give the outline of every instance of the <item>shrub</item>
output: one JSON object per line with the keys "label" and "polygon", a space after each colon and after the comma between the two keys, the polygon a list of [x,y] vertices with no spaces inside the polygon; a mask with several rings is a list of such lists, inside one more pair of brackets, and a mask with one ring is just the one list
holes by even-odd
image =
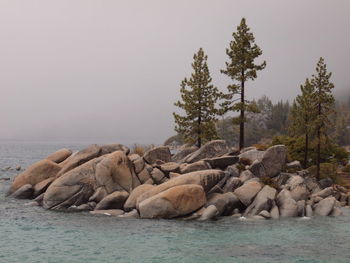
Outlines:
{"label": "shrub", "polygon": [[347,164],[347,165],[343,167],[342,171],[346,173],[350,173],[350,164]]}
{"label": "shrub", "polygon": [[254,144],[253,146],[259,151],[266,151],[269,147],[269,145],[265,144]]}
{"label": "shrub", "polygon": [[250,165],[252,164],[250,163],[252,163],[250,159],[244,158],[240,158],[239,161],[239,163],[245,166]]}
{"label": "shrub", "polygon": [[264,176],[260,178],[260,181],[264,184],[276,189],[278,188],[278,186],[276,182],[276,181],[271,178],[267,176]]}
{"label": "shrub", "polygon": [[[328,177],[332,179],[334,181],[332,182],[337,182],[337,164],[333,163],[321,163],[320,166],[320,179],[323,179]],[[317,176],[316,175],[317,168],[315,164],[307,169],[313,176]]]}

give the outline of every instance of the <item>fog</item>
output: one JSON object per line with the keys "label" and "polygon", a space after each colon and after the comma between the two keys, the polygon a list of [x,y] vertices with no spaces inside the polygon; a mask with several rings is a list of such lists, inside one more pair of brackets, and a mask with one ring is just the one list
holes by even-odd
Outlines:
{"label": "fog", "polygon": [[208,62],[214,84],[224,91],[230,80],[220,72],[227,59],[225,51],[241,18],[245,17],[255,36],[257,44],[264,50],[260,60],[266,60],[267,68],[259,73],[257,81],[247,83],[247,94],[249,99],[258,98],[265,94],[275,101],[282,99],[292,100],[299,91],[299,85],[314,72],[316,64],[320,56],[324,57],[338,91],[350,89],[349,65],[350,29],[350,0],[323,1],[319,0],[270,1],[266,0],[243,1],[224,0],[220,1],[198,0],[96,1],[85,0],[28,1],[0,0],[0,139],[5,140],[67,141],[105,141],[125,143],[160,143],[175,133],[172,112],[177,110],[173,104],[179,97],[179,84],[183,78],[190,75],[193,54],[202,46],[208,55]]}

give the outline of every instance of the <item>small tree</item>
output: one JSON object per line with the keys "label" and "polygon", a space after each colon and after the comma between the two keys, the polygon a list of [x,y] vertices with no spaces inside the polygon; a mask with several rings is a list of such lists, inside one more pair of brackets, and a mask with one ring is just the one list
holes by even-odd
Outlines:
{"label": "small tree", "polygon": [[290,115],[290,119],[289,134],[294,137],[305,136],[304,154],[304,158],[303,165],[306,169],[308,165],[309,141],[313,126],[312,126],[314,119],[315,115],[314,108],[315,110],[314,93],[315,90],[309,79],[306,79],[305,84],[300,86],[301,94],[297,96],[293,104],[292,109]]}
{"label": "small tree", "polygon": [[[250,102],[245,99],[245,82],[250,79],[253,80],[257,77],[257,71],[264,69],[266,65],[265,61],[259,65],[255,64],[254,60],[262,54],[262,50],[255,44],[255,38],[249,27],[246,24],[245,18],[242,18],[240,25],[237,28],[237,32],[233,32],[233,38],[228,49],[225,51],[229,58],[229,62],[226,62],[226,69],[220,71],[230,77],[235,83],[228,86],[228,94],[225,94],[224,98],[226,99],[224,103],[222,103],[222,113],[230,111],[240,111],[240,116],[238,122],[240,126],[240,132],[239,147],[240,149],[244,148],[244,133],[245,111],[255,112],[256,108],[251,105]],[[240,95],[240,103],[235,103],[233,96],[237,94]]]}
{"label": "small tree", "polygon": [[327,72],[327,68],[323,58],[321,57],[318,62],[316,68],[316,74],[312,77],[311,83],[315,89],[314,94],[315,103],[316,109],[315,128],[317,136],[317,168],[316,175],[318,180],[320,177],[321,147],[321,137],[323,136],[327,137],[326,129],[329,122],[329,117],[333,110],[334,102],[334,98],[332,94],[332,90],[334,87],[334,83],[330,82],[330,78],[332,74]]}
{"label": "small tree", "polygon": [[204,143],[213,139],[217,138],[215,123],[217,119],[217,114],[218,112],[215,105],[220,96],[219,90],[210,83],[212,82],[207,64],[207,57],[201,47],[198,52],[193,57],[194,61],[192,64],[193,72],[188,80],[186,77],[181,83],[181,101],[177,101],[174,105],[186,111],[184,116],[174,113],[173,114],[176,123],[175,130],[184,137],[186,143],[196,143],[200,148],[203,142]]}

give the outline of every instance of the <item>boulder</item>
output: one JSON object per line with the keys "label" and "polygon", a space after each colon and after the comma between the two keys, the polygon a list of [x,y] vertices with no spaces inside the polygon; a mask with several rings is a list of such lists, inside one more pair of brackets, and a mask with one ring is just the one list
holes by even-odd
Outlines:
{"label": "boulder", "polygon": [[206,162],[202,160],[200,161],[189,164],[185,163],[180,165],[180,173],[183,174],[189,173],[192,172],[204,170],[211,169],[210,165]]}
{"label": "boulder", "polygon": [[13,193],[17,190],[24,185],[29,184],[33,186],[48,178],[55,177],[58,172],[60,171],[61,167],[57,164],[56,163],[46,159],[45,159],[35,163],[29,167],[22,173],[16,176],[9,190],[8,195],[12,194]]}
{"label": "boulder", "polygon": [[295,160],[297,161],[290,162],[286,164],[286,169],[289,170],[295,170],[295,171],[303,169],[302,168],[302,167],[299,161]]}
{"label": "boulder", "polygon": [[296,217],[298,214],[298,207],[296,201],[293,199],[289,190],[283,189],[277,196],[277,203],[279,210],[280,216],[283,217]]}
{"label": "boulder", "polygon": [[335,193],[335,189],[334,191],[333,187],[330,187],[326,188],[314,194],[313,193],[311,197],[314,198],[318,197],[325,198],[329,196],[334,194]]}
{"label": "boulder", "polygon": [[232,192],[227,192],[229,193],[222,194],[216,193],[211,195],[208,200],[205,206],[207,207],[211,205],[215,205],[218,211],[218,215],[226,216],[231,214],[235,208],[238,208],[242,206],[241,202],[240,201]]}
{"label": "boulder", "polygon": [[223,171],[217,170],[205,170],[203,171],[199,171],[181,175],[177,177],[173,178],[162,184],[156,186],[152,189],[146,192],[140,196],[137,200],[137,208],[139,203],[146,199],[158,194],[171,188],[175,186],[190,184],[194,184],[199,185],[203,187],[205,192],[208,193],[211,188],[217,184],[220,180],[224,178],[225,175]]}
{"label": "boulder", "polygon": [[175,162],[180,163],[185,157],[194,152],[198,150],[198,147],[196,146],[188,146],[184,145],[186,146],[181,147],[177,153],[172,156],[172,162]]}
{"label": "boulder", "polygon": [[180,165],[178,163],[172,162],[168,162],[170,163],[166,163],[159,166],[160,170],[168,177],[169,177],[170,172],[179,173],[180,171]]}
{"label": "boulder", "polygon": [[332,179],[328,177],[328,178],[321,179],[319,182],[319,184],[322,190],[323,189],[328,188],[332,186],[333,185],[333,181]]}
{"label": "boulder", "polygon": [[163,172],[157,168],[154,168],[151,173],[150,175],[153,180],[156,184],[160,184],[163,183],[166,178]]}
{"label": "boulder", "polygon": [[117,209],[122,209],[124,205],[125,202],[129,196],[129,193],[125,191],[116,191],[112,193],[103,198],[103,199],[96,205],[95,210]]}
{"label": "boulder", "polygon": [[249,180],[253,178],[254,178],[254,174],[248,170],[243,170],[245,171],[242,171],[239,177],[239,178],[242,182],[243,183],[244,183]]}
{"label": "boulder", "polygon": [[239,159],[248,159],[252,164],[255,160],[260,161],[261,161],[263,156],[265,152],[266,151],[259,151],[255,148],[247,151],[245,151],[239,155]]}
{"label": "boulder", "polygon": [[260,177],[274,177],[278,175],[282,170],[286,163],[286,147],[283,145],[275,145],[266,150],[261,160],[260,161],[258,160],[254,161],[250,168],[250,170],[255,176]]}
{"label": "boulder", "polygon": [[22,186],[13,193],[11,195],[12,197],[20,199],[29,199],[33,197],[34,190],[31,184],[26,184]]}
{"label": "boulder", "polygon": [[62,168],[57,175],[58,178],[67,172],[99,156],[100,156],[101,152],[101,147],[97,146],[99,145],[94,144],[72,155],[60,164]]}
{"label": "boulder", "polygon": [[220,169],[224,170],[225,168],[229,166],[237,163],[239,159],[238,156],[222,156],[220,157],[212,158],[208,159],[204,159],[205,162],[209,163],[210,167],[214,169]]}
{"label": "boulder", "polygon": [[245,184],[244,184],[235,190],[234,193],[244,205],[248,207],[252,202],[254,198],[262,188],[262,184],[258,182],[254,181],[252,181]]}
{"label": "boulder", "polygon": [[138,211],[135,209],[131,210],[133,211],[128,212],[118,216],[118,217],[125,218],[133,218],[137,219],[140,218]]}
{"label": "boulder", "polygon": [[212,219],[214,219],[218,216],[219,212],[216,206],[215,205],[211,205],[207,207],[206,207],[202,214],[198,220],[200,221],[204,221]]}
{"label": "boulder", "polygon": [[315,209],[314,211],[315,215],[320,216],[329,216],[332,211],[336,203],[336,199],[333,197],[327,197],[319,202],[315,205]]}
{"label": "boulder", "polygon": [[226,182],[225,186],[223,187],[223,191],[224,193],[228,192],[232,192],[242,185],[243,184],[241,180],[239,178],[235,177],[230,177]]}
{"label": "boulder", "polygon": [[297,186],[290,191],[291,193],[292,198],[296,201],[303,200],[307,200],[310,194],[308,190],[307,189],[306,185],[302,184]]}
{"label": "boulder", "polygon": [[276,184],[278,188],[278,189],[282,189],[285,184],[288,184],[286,183],[290,180],[289,179],[294,175],[290,173],[285,173],[283,172],[281,173],[277,176],[273,178],[273,179]]}
{"label": "boulder", "polygon": [[109,209],[107,210],[98,210],[90,211],[90,214],[94,215],[98,215],[115,216],[119,216],[124,214],[124,211],[119,209]]}
{"label": "boulder", "polygon": [[330,212],[330,216],[334,216],[333,217],[337,216],[341,216],[343,214],[341,208],[337,207],[334,207],[331,213]]}
{"label": "boulder", "polygon": [[305,210],[305,216],[308,217],[312,217],[313,215],[313,210],[311,206],[312,205],[307,204]]}
{"label": "boulder", "polygon": [[34,186],[34,195],[35,197],[38,196],[46,191],[49,186],[55,179],[55,177],[51,177],[51,178],[46,179],[38,183]]}
{"label": "boulder", "polygon": [[154,186],[149,184],[144,184],[135,188],[130,194],[124,205],[124,210],[126,211],[130,211],[136,208],[136,202],[138,197],[144,193],[154,188]]}
{"label": "boulder", "polygon": [[69,149],[63,148],[53,153],[46,157],[46,159],[56,163],[58,164],[65,160],[70,156],[72,155],[72,151]]}
{"label": "boulder", "polygon": [[98,188],[104,186],[108,194],[117,191],[121,191],[123,190],[129,192],[141,183],[137,180],[139,180],[134,173],[133,169],[132,164],[123,151],[117,151],[110,154],[104,156],[102,160],[96,165],[96,169],[95,176]]}
{"label": "boulder", "polygon": [[74,205],[77,206],[87,203],[90,197],[95,191],[97,188],[95,177],[95,172],[97,164],[102,161],[103,157],[101,157],[89,161],[85,163],[66,173],[52,182],[46,191],[44,195],[43,203],[43,207],[47,209],[52,209],[59,210],[66,209]]}
{"label": "boulder", "polygon": [[193,163],[203,159],[213,158],[215,157],[219,157],[229,152],[230,150],[225,140],[214,140],[209,142],[204,145],[199,149],[188,156],[184,159],[184,162],[191,163]]}
{"label": "boulder", "polygon": [[232,165],[228,166],[225,170],[225,171],[228,175],[229,174],[230,177],[239,177],[240,173],[240,172],[236,165]]}
{"label": "boulder", "polygon": [[200,208],[205,204],[206,200],[205,193],[202,186],[191,184],[183,185],[175,186],[171,188],[153,196],[143,201],[139,205],[139,209],[141,218],[172,218],[180,216],[183,216],[195,211]]}
{"label": "boulder", "polygon": [[273,201],[275,198],[277,191],[273,188],[267,185],[265,185],[262,189],[256,196],[254,200],[248,208],[246,209],[245,214],[250,216],[257,215],[262,211],[265,210],[270,211],[273,205]]}
{"label": "boulder", "polygon": [[165,146],[158,146],[160,147],[155,147],[148,150],[144,153],[143,157],[146,162],[150,164],[154,164],[158,161],[161,161],[165,163],[170,162],[171,162],[171,155],[169,147]]}
{"label": "boulder", "polygon": [[152,183],[153,181],[151,178],[150,173],[152,172],[153,168],[147,165],[148,166],[145,166],[143,170],[137,174],[137,176],[139,179],[141,183],[142,184],[146,183],[149,180],[152,180]]}
{"label": "boulder", "polygon": [[299,200],[298,202],[297,200],[297,204],[298,216],[300,217],[304,217],[306,213],[305,211],[305,207],[306,203],[305,200]]}
{"label": "boulder", "polygon": [[273,206],[270,211],[271,220],[272,219],[279,219],[280,214],[279,213],[279,209],[277,205],[275,203],[274,201]]}
{"label": "boulder", "polygon": [[104,155],[118,151],[120,151],[124,152],[125,155],[128,155],[130,153],[130,149],[127,147],[121,144],[106,144],[101,146],[100,145],[101,151],[100,155]]}
{"label": "boulder", "polygon": [[268,211],[264,210],[260,212],[259,215],[260,216],[264,217],[266,219],[270,219],[271,217],[271,215]]}
{"label": "boulder", "polygon": [[106,191],[105,187],[98,187],[95,191],[93,195],[89,198],[89,202],[94,202],[99,203],[102,199],[108,195],[107,191]]}

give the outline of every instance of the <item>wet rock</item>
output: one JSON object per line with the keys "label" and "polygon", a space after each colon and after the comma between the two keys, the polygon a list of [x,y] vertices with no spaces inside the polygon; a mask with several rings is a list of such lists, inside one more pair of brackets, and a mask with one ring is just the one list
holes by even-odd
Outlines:
{"label": "wet rock", "polygon": [[304,217],[305,215],[305,204],[306,204],[305,200],[301,200],[297,201],[298,212],[298,216],[300,217]]}
{"label": "wet rock", "polygon": [[155,164],[157,161],[161,161],[165,163],[171,162],[171,155],[169,147],[165,146],[160,146],[148,150],[144,153],[143,157],[146,162],[150,164]]}
{"label": "wet rock", "polygon": [[138,211],[135,209],[133,209],[133,210],[127,213],[123,214],[117,217],[126,218],[133,218],[137,219],[140,218]]}
{"label": "wet rock", "polygon": [[185,158],[184,162],[189,163],[193,163],[203,159],[207,159],[217,157],[219,157],[229,152],[230,150],[225,140],[214,140],[207,143],[199,149],[191,154]]}
{"label": "wet rock", "polygon": [[26,184],[22,186],[13,193],[12,192],[11,196],[18,199],[29,199],[33,197],[34,190],[31,184]]}
{"label": "wet rock", "polygon": [[341,208],[337,207],[334,207],[331,213],[330,212],[330,216],[335,216],[333,217],[340,216],[343,214]]}
{"label": "wet rock", "polygon": [[48,178],[55,177],[58,172],[60,171],[61,167],[57,164],[49,160],[44,159],[32,165],[28,168],[22,173],[16,176],[9,190],[8,195],[9,195],[13,193],[17,190],[24,185],[29,184],[33,186]]}
{"label": "wet rock", "polygon": [[214,219],[218,216],[219,212],[216,206],[215,205],[211,205],[207,207],[206,207],[202,214],[198,220],[201,221],[205,221],[209,220]]}
{"label": "wet rock", "polygon": [[68,157],[72,155],[72,151],[69,149],[67,149],[63,148],[53,153],[46,157],[46,159],[47,159],[58,164],[62,162],[68,158]]}
{"label": "wet rock", "polygon": [[279,210],[278,206],[274,203],[273,202],[273,207],[271,208],[270,213],[271,219],[279,219],[280,213],[279,215]]}
{"label": "wet rock", "polygon": [[115,216],[119,216],[124,214],[124,211],[119,209],[109,209],[107,210],[98,210],[90,211],[90,214],[94,215],[98,215]]}
{"label": "wet rock", "polygon": [[252,202],[255,197],[262,188],[262,184],[258,182],[254,181],[244,184],[235,190],[234,193],[243,204],[248,207]]}
{"label": "wet rock", "polygon": [[143,201],[139,205],[139,209],[141,218],[172,218],[189,214],[193,212],[201,207],[205,204],[206,200],[205,193],[202,187],[198,185],[189,184],[187,185],[183,185],[175,186],[171,188],[153,196]]}
{"label": "wet rock", "polygon": [[149,184],[144,184],[137,187],[132,191],[130,195],[126,201],[124,205],[124,210],[126,211],[130,211],[136,208],[136,202],[138,197],[144,193],[154,188],[154,186]]}
{"label": "wet rock", "polygon": [[286,147],[283,145],[275,145],[266,150],[261,160],[262,161],[257,160],[251,165],[250,170],[255,176],[260,177],[274,177],[278,175],[282,170],[286,163]]}
{"label": "wet rock", "polygon": [[202,160],[200,161],[189,164],[182,164],[180,167],[180,173],[183,174],[184,174],[197,171],[206,170],[211,169],[210,165],[206,162]]}

